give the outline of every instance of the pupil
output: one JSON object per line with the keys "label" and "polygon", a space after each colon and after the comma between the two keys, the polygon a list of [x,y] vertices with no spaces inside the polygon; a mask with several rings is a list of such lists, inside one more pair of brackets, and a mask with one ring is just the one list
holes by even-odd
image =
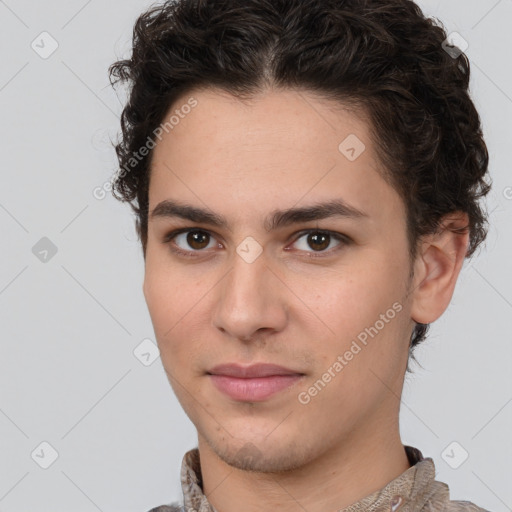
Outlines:
{"label": "pupil", "polygon": [[[310,234],[308,238],[308,242],[313,244],[321,244],[320,250],[325,248],[329,245],[328,241],[329,235],[321,234]],[[319,242],[319,238],[323,238],[323,243]]]}
{"label": "pupil", "polygon": [[[203,248],[208,245],[207,239],[205,242],[205,239],[209,236],[205,233],[201,232],[190,232],[187,237],[187,243],[192,247],[196,249],[199,249]],[[197,247],[196,243],[197,245],[198,243],[199,247]]]}

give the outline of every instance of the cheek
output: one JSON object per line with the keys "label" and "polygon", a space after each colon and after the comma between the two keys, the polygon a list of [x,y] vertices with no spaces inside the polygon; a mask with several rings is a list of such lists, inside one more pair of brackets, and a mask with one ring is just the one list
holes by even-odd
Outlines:
{"label": "cheek", "polygon": [[381,252],[360,260],[337,274],[330,272],[316,278],[314,293],[305,281],[300,281],[298,288],[305,302],[316,315],[310,319],[310,333],[320,332],[323,340],[317,351],[318,371],[324,371],[333,364],[338,356],[342,356],[350,350],[358,354],[348,354],[350,361],[342,372],[358,382],[362,378],[366,379],[369,366],[379,373],[396,364],[401,364],[404,342],[399,342],[404,336],[404,318],[407,309],[403,303],[405,290],[404,283],[404,267]]}
{"label": "cheek", "polygon": [[180,325],[186,318],[188,295],[183,293],[184,285],[175,274],[168,271],[161,271],[155,267],[147,268],[145,276],[145,297],[155,333],[159,344],[165,345],[174,337],[176,332]]}
{"label": "cheek", "polygon": [[203,340],[205,336],[200,333],[201,328],[209,323],[207,304],[208,297],[204,294],[214,285],[202,279],[188,276],[167,265],[166,268],[151,266],[146,266],[145,283],[145,297],[163,364],[169,370],[173,366],[175,372],[180,372],[186,367],[183,362],[194,359],[194,354],[201,353]]}
{"label": "cheek", "polygon": [[384,313],[397,301],[401,299],[403,292],[399,285],[400,279],[391,268],[384,272],[378,269],[385,268],[383,262],[377,264],[370,262],[365,262],[358,266],[352,266],[339,273],[327,273],[314,279],[314,289],[311,289],[311,280],[301,280],[295,284],[297,293],[311,309],[330,329],[333,335],[354,336],[358,330],[362,329],[378,320],[380,315]]}
{"label": "cheek", "polygon": [[147,305],[156,328],[160,330],[166,325],[165,332],[169,329],[181,318],[200,300],[201,288],[200,275],[196,280],[190,273],[186,274],[177,266],[172,264],[169,256],[165,254],[166,251],[160,248],[149,248],[145,267],[144,288]]}

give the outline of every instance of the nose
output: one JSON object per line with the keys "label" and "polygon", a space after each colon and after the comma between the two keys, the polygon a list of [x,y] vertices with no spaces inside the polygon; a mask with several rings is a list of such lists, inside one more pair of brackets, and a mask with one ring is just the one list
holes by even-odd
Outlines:
{"label": "nose", "polygon": [[215,327],[230,337],[245,341],[252,340],[264,332],[271,333],[280,331],[284,329],[288,320],[288,310],[286,306],[286,287],[275,271],[268,266],[264,252],[254,261],[250,264],[237,254],[233,255],[232,268],[215,289],[214,306],[212,320]]}

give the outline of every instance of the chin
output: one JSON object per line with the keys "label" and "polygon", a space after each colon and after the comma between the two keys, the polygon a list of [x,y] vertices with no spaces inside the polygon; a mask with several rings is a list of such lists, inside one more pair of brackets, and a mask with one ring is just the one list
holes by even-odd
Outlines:
{"label": "chin", "polygon": [[277,473],[289,471],[301,467],[308,459],[303,444],[291,441],[289,436],[280,437],[276,436],[272,439],[267,435],[264,436],[251,436],[231,438],[225,438],[222,445],[209,441],[208,443],[217,456],[228,465],[243,471],[266,473]]}

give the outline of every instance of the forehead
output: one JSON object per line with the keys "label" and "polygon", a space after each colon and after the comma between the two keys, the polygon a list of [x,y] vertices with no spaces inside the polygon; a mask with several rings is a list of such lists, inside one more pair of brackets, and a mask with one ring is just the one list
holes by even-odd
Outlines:
{"label": "forehead", "polygon": [[272,90],[260,94],[248,101],[241,101],[227,92],[215,90],[193,91],[176,101],[166,115],[166,119],[193,98],[197,105],[186,114],[182,113],[179,121],[170,131],[164,132],[153,152],[150,187],[150,208],[170,195],[177,198],[184,194],[188,200],[197,203],[199,199],[210,207],[227,208],[229,203],[237,203],[247,209],[258,206],[289,207],[298,202],[323,201],[341,197],[357,208],[379,212],[375,200],[401,210],[396,193],[381,177],[379,161],[370,138],[370,127],[364,117],[344,108],[342,104],[320,98],[309,92],[290,90]]}
{"label": "forehead", "polygon": [[[224,145],[226,150],[237,151],[262,149],[266,151],[286,148],[298,152],[320,152],[327,149],[331,153],[338,153],[338,146],[348,135],[355,135],[362,141],[369,143],[369,125],[363,117],[366,113],[361,110],[357,112],[338,102],[321,98],[309,91],[284,89],[265,90],[247,100],[242,100],[221,89],[203,89],[187,94],[176,100],[169,110],[166,119],[186,105],[190,98],[195,98],[196,106],[187,114],[182,116],[178,123],[162,137],[173,139],[186,145],[193,139],[205,141],[199,148],[202,156],[211,158],[219,145]],[[372,144],[366,144],[366,149],[373,154]],[[161,152],[156,148],[155,153]]]}

